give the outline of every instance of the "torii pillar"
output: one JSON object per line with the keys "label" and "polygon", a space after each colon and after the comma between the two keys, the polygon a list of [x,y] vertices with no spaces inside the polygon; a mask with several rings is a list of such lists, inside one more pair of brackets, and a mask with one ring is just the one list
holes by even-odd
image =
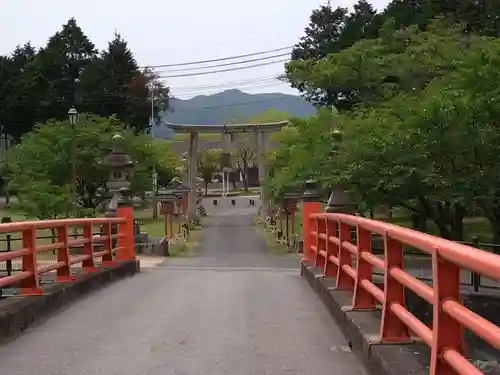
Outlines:
{"label": "torii pillar", "polygon": [[266,157],[265,153],[266,149],[266,139],[265,134],[257,125],[256,127],[255,134],[257,154],[258,174],[260,188],[261,210],[261,216],[264,217],[269,211],[269,203],[267,195],[264,188],[266,176],[267,176],[266,167]]}
{"label": "torii pillar", "polygon": [[197,187],[198,165],[198,142],[199,136],[198,132],[190,132],[189,157],[189,183],[190,189],[188,197],[188,220],[197,220]]}

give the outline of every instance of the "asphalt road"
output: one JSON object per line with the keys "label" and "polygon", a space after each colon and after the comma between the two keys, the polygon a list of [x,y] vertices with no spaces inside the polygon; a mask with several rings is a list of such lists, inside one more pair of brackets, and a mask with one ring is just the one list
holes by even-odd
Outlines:
{"label": "asphalt road", "polygon": [[292,256],[282,257],[266,254],[263,241],[253,227],[254,207],[239,207],[230,214],[231,206],[222,206],[214,210],[200,241],[200,247],[193,257],[173,260],[128,279],[120,281],[93,293],[42,323],[28,330],[13,342],[0,347],[0,374],[17,375],[158,375],[310,375],[362,375],[366,372],[350,351],[341,333],[322,304],[299,274],[298,259]]}

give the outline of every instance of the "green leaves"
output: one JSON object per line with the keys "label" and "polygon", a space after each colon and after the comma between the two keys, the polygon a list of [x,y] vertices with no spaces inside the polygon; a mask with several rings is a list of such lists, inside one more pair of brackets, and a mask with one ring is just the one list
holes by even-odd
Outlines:
{"label": "green leaves", "polygon": [[112,136],[118,132],[124,136],[124,150],[136,163],[132,184],[136,193],[141,194],[152,186],[152,168],[154,163],[163,180],[170,181],[176,172],[177,160],[170,152],[166,144],[156,145],[149,136],[136,136],[133,131],[125,127],[116,117],[104,118],[98,116],[82,114],[78,123],[73,130],[67,121],[53,121],[43,124],[38,124],[33,131],[24,135],[20,143],[10,150],[8,161],[11,173],[10,186],[19,196],[22,209],[31,215],[45,218],[66,215],[71,206],[69,193],[72,183],[72,157],[74,149],[77,180],[77,204],[83,209],[96,209],[103,199],[102,193],[106,191],[106,184],[110,174],[100,166],[99,161],[113,148]]}
{"label": "green leaves", "polygon": [[91,41],[74,19],[70,19],[64,26],[49,39],[47,45],[37,51],[29,43],[15,49],[11,56],[0,56],[0,124],[4,125],[7,133],[17,138],[32,129],[35,123],[44,123],[53,119],[63,121],[67,119],[67,111],[74,105],[80,113],[92,113],[104,117],[115,115],[122,121],[142,133],[148,128],[151,112],[150,87],[154,88],[156,105],[155,110],[156,114],[168,108],[168,89],[152,71],[145,69],[140,69],[125,40],[117,33],[106,50],[99,52]]}

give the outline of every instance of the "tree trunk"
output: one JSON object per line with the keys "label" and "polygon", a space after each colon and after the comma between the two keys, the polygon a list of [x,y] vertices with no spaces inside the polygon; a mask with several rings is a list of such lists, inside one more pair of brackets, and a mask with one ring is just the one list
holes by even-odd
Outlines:
{"label": "tree trunk", "polygon": [[244,187],[245,192],[248,192],[249,188],[248,183],[248,163],[246,162],[244,162],[243,165],[242,175]]}
{"label": "tree trunk", "polygon": [[412,228],[414,229],[422,232],[426,232],[427,230],[427,217],[424,215],[414,212],[411,214]]}
{"label": "tree trunk", "polygon": [[463,241],[463,220],[465,213],[465,208],[460,204],[453,204],[447,201],[445,202],[436,202],[433,209],[429,204],[429,210],[432,219],[435,223],[439,231],[440,236],[447,239],[457,241]]}
{"label": "tree trunk", "polygon": [[232,172],[229,173],[229,174],[233,188],[233,190],[236,190],[237,189],[236,182],[235,174]]}
{"label": "tree trunk", "polygon": [[464,232],[463,221],[465,213],[465,209],[462,205],[458,204],[454,204],[454,209],[452,215],[451,229],[453,237],[453,239],[459,241],[463,241],[464,239]]}

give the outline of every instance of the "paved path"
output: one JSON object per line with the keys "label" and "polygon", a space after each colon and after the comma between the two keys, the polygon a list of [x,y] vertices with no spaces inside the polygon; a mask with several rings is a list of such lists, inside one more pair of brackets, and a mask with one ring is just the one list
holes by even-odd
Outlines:
{"label": "paved path", "polygon": [[299,275],[297,258],[273,256],[265,253],[263,241],[258,237],[253,226],[254,207],[239,212],[238,216],[229,216],[223,207],[210,221],[200,240],[200,248],[194,257],[171,260],[157,267],[144,270],[141,274],[113,284],[89,295],[53,317],[29,330],[14,341],[0,348],[0,373],[12,375],[164,375],[331,375],[362,375],[366,373],[348,349],[345,340],[320,301]]}

